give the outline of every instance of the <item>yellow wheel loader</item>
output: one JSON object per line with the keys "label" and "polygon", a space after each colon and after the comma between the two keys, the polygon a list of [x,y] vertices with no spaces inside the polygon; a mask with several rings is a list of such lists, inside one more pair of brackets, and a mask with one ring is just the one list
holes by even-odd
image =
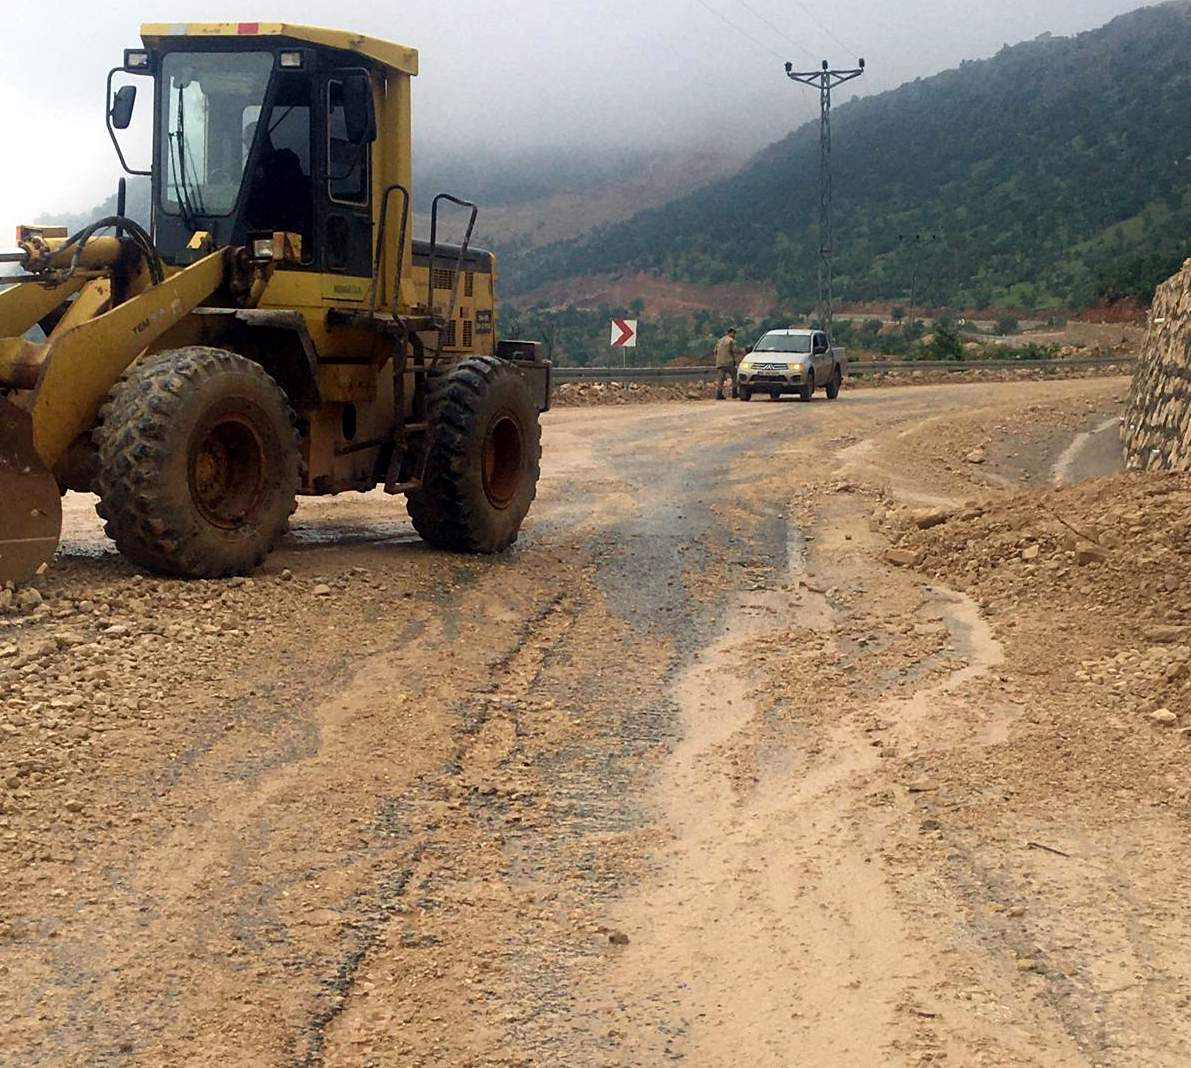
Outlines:
{"label": "yellow wheel loader", "polygon": [[[491,554],[512,545],[535,495],[540,456],[539,414],[550,406],[551,370],[537,344],[497,339],[494,256],[471,246],[476,206],[444,193],[432,199],[429,241],[412,239],[411,80],[417,73],[417,51],[357,34],[282,23],[144,25],[141,48],[128,50],[108,79],[108,128],[122,165],[151,184],[152,217],[147,229],[118,211],[73,235],[53,227],[19,227],[16,250],[0,255],[16,273],[0,292],[0,583],[26,581],[52,557],[61,534],[60,496],[69,490],[97,493],[107,532],[128,559],[152,571],[189,578],[247,573],[260,565],[285,531],[298,497],[375,489],[406,495],[413,524],[424,539],[448,550]],[[152,164],[142,171],[128,167],[124,141],[136,111],[138,85],[152,124]],[[461,244],[440,243],[441,218],[449,209],[467,229]]]}

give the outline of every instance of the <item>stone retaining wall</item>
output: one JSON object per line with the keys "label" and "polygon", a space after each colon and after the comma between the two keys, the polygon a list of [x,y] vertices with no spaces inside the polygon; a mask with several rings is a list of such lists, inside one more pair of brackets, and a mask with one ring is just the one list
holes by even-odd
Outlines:
{"label": "stone retaining wall", "polygon": [[1158,288],[1142,353],[1136,372],[1122,431],[1128,467],[1135,470],[1191,471],[1191,260],[1187,260],[1180,272]]}

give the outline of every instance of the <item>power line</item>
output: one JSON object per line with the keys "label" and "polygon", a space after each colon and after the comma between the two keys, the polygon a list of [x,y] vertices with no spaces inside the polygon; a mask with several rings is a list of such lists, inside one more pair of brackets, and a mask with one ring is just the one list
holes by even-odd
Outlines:
{"label": "power line", "polygon": [[781,38],[805,55],[813,54],[801,44],[775,24],[768,18],[745,0],[739,0],[740,4],[755,17]]}
{"label": "power line", "polygon": [[851,53],[855,53],[857,51],[846,43],[840,40],[813,12],[802,0],[793,0],[796,6],[829,38],[840,47]]}
{"label": "power line", "polygon": [[775,51],[775,50],[751,34],[711,5],[705,0],[697,0],[698,3],[708,11],[716,16],[727,25],[738,33],[769,54],[780,61],[784,58]]}

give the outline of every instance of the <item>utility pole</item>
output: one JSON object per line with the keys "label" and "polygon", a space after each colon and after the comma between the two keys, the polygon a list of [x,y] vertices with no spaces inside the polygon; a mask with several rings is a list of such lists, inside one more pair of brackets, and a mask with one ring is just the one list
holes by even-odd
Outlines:
{"label": "utility pole", "polygon": [[[919,268],[921,259],[921,254],[916,247],[913,254],[913,262],[910,292],[910,304],[906,330],[907,337],[913,335],[915,316],[915,306]],[[937,236],[933,234],[927,235],[915,234],[912,239],[915,246],[920,245],[924,240],[934,242]],[[899,235],[899,242],[907,241],[905,237]]]}
{"label": "utility pole", "polygon": [[861,76],[865,70],[865,60],[861,58],[856,69],[844,70],[832,70],[827,60],[823,60],[821,70],[809,72],[794,71],[792,63],[786,63],[786,73],[790,79],[819,89],[821,106],[820,169],[820,247],[818,281],[820,327],[831,336],[833,313],[833,265],[834,243],[832,210],[831,129],[831,94],[833,89],[846,82]]}

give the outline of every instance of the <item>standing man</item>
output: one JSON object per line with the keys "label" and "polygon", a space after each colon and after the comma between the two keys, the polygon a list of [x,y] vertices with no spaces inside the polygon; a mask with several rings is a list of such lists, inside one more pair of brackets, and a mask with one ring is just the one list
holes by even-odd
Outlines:
{"label": "standing man", "polygon": [[717,374],[717,381],[716,400],[725,400],[723,388],[725,379],[729,380],[731,384],[731,394],[734,399],[738,397],[736,374],[737,357],[743,353],[735,345],[737,330],[731,327],[717,343],[715,349],[715,363]]}

